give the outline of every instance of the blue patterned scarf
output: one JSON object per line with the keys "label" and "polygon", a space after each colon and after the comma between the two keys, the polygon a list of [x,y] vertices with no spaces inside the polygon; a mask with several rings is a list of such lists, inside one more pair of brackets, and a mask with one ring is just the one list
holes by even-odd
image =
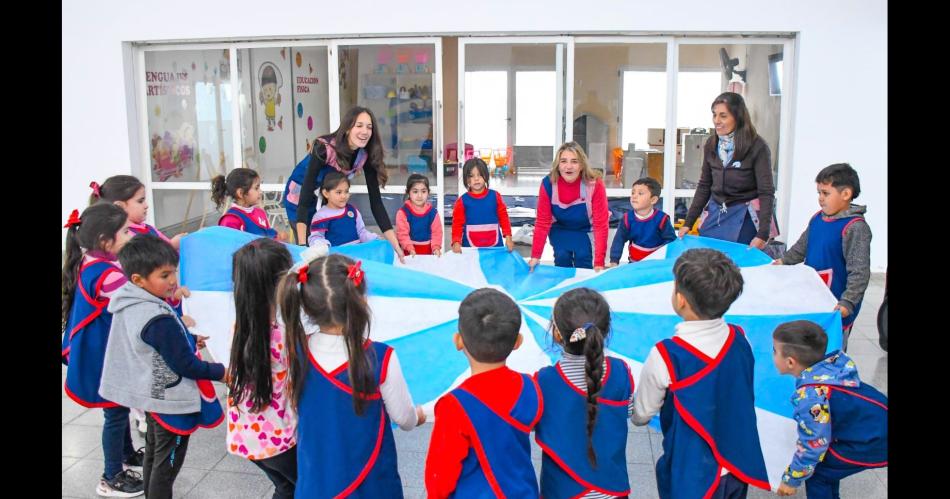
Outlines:
{"label": "blue patterned scarf", "polygon": [[734,137],[735,133],[734,131],[724,136],[718,136],[718,154],[724,166],[729,164],[733,157],[735,146]]}

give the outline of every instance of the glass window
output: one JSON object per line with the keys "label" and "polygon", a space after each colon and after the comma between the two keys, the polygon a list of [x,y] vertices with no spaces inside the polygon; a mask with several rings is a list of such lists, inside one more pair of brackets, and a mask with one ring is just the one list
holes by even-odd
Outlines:
{"label": "glass window", "polygon": [[[339,46],[339,95],[341,119],[354,105],[369,108],[376,118],[378,130],[373,131],[381,137],[389,176],[388,186],[404,186],[411,173],[425,174],[430,179],[430,185],[437,185],[436,157],[433,153],[434,126],[433,109],[436,70],[434,44],[415,44],[411,45],[385,45]],[[353,184],[365,184],[365,175],[357,175],[353,180]]]}
{"label": "glass window", "polygon": [[542,177],[550,171],[554,150],[564,140],[565,74],[566,49],[564,44],[552,43],[508,44],[483,44],[471,43],[465,45],[463,67],[466,75],[464,93],[464,145],[488,163],[490,172],[495,178],[491,184],[494,188],[515,187],[528,187],[536,189]]}
{"label": "glass window", "polygon": [[[508,96],[508,73],[504,71],[467,71],[465,75],[465,90],[466,106],[479,112],[468,112],[464,114],[466,138],[474,144],[487,145],[497,148],[507,146]],[[464,155],[460,160],[464,162]]]}
{"label": "glass window", "polygon": [[[573,139],[584,147],[592,167],[603,171],[607,189],[627,189],[636,179],[649,174],[647,163],[651,155],[657,155],[653,162],[662,157],[662,151],[651,152],[647,140],[647,129],[665,127],[666,89],[666,43],[635,43],[619,44],[579,43],[575,46],[574,65]],[[653,175],[662,178],[662,160],[654,168]]]}
{"label": "glass window", "polygon": [[283,183],[290,175],[295,165],[307,155],[316,137],[329,133],[329,92],[327,76],[327,47],[273,47],[238,50],[238,70],[240,81],[241,132],[243,157],[243,166],[257,170],[261,175],[264,183]]}
{"label": "glass window", "polygon": [[546,146],[553,147],[561,145],[554,143],[556,138],[551,129],[556,120],[556,107],[549,104],[556,101],[556,73],[552,71],[517,71],[515,81],[516,120],[515,143],[521,146]]}
{"label": "glass window", "polygon": [[216,210],[212,200],[210,190],[181,190],[155,189],[153,193],[153,200],[151,208],[155,215],[155,227],[167,235],[172,236],[181,232],[193,232],[205,227],[217,225],[218,220],[231,203],[225,202],[220,212]]}
{"label": "glass window", "polygon": [[145,56],[145,74],[151,181],[156,182],[182,182],[209,181],[214,175],[224,172],[233,161],[230,73],[228,50],[209,50],[167,51],[146,51]]}
{"label": "glass window", "polygon": [[693,45],[680,45],[679,61],[680,65],[678,76],[677,153],[676,188],[695,189],[700,176],[703,157],[703,146],[713,132],[710,106],[715,97],[725,91],[736,92],[743,96],[755,129],[769,147],[773,164],[773,181],[778,188],[779,128],[780,124],[781,96],[773,94],[769,79],[777,69],[774,64],[781,59],[783,44]]}

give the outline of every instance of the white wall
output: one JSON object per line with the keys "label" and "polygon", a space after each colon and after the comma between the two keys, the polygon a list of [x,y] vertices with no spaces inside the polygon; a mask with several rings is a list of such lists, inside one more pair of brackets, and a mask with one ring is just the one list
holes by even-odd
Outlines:
{"label": "white wall", "polygon": [[[136,137],[130,137],[126,92],[126,67],[122,42],[137,41],[279,38],[313,35],[379,34],[429,35],[433,33],[526,32],[566,33],[632,31],[669,33],[692,32],[797,32],[797,77],[790,150],[791,186],[788,238],[795,240],[818,207],[813,179],[819,169],[834,162],[848,161],[860,172],[863,191],[858,201],[869,205],[867,217],[875,236],[872,246],[872,270],[881,271],[887,266],[887,138],[887,67],[886,2],[882,0],[808,0],[764,3],[758,0],[735,0],[724,14],[722,5],[704,0],[683,0],[671,3],[637,0],[611,0],[592,5],[569,0],[484,0],[477,4],[436,0],[416,0],[410,3],[370,2],[358,13],[352,3],[275,0],[267,3],[247,0],[214,1],[168,0],[159,4],[125,0],[66,0],[62,10],[63,110],[63,221],[71,209],[84,206],[90,179],[102,180],[112,174],[132,172],[131,160],[139,157]],[[76,154],[94,148],[97,154]]]}

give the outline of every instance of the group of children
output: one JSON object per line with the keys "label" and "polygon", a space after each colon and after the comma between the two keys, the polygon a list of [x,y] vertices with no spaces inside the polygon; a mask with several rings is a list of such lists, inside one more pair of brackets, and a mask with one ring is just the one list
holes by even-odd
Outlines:
{"label": "group of children", "polygon": [[[252,461],[275,483],[275,497],[397,496],[401,494],[391,422],[408,431],[426,420],[421,408],[414,405],[394,349],[368,339],[370,314],[361,264],[341,255],[326,255],[326,247],[373,239],[349,199],[349,180],[330,172],[321,187],[326,203],[313,217],[310,255],[296,268],[260,206],[260,176],[242,167],[213,180],[213,198],[220,207],[226,195],[235,200],[218,224],[266,236],[248,243],[232,256],[236,318],[230,367],[200,359],[204,338],[188,331],[195,323],[181,312],[180,301],[189,291],[177,285],[179,235],[170,239],[145,223],[148,207],[143,183],[131,176],[116,176],[92,187],[91,206],[70,216],[63,273],[63,363],[67,365],[66,394],[80,404],[105,410],[102,437],[104,468],[96,493],[110,497],[169,497],[187,450],[189,434],[227,421],[227,451]],[[473,292],[461,304],[455,345],[469,360],[473,376],[439,399],[424,477],[430,497],[475,496],[619,497],[631,493],[625,465],[626,419],[643,426],[659,413],[665,450],[656,467],[660,497],[695,497],[718,491],[724,497],[743,497],[749,484],[768,489],[752,404],[752,353],[743,331],[721,318],[742,290],[742,276],[730,259],[713,250],[689,250],[674,265],[673,309],[684,319],[671,338],[659,342],[649,353],[635,389],[628,365],[603,353],[610,330],[610,308],[597,292],[582,288],[566,292],[556,301],[550,333],[563,350],[562,360],[530,377],[507,369],[504,361],[520,344],[520,310],[504,293],[486,289]],[[785,473],[779,494],[792,494],[804,481],[810,497],[836,497],[839,479],[864,469],[886,466],[887,397],[859,380],[854,364],[843,351],[826,354],[827,334],[814,323],[798,321],[781,325],[773,334],[776,369],[796,377],[795,416],[799,430],[798,449]],[[865,207],[851,204],[860,191],[857,175],[846,163],[825,167],[816,178],[821,208],[799,240],[777,264],[805,263],[815,268],[838,298],[847,337],[867,284],[870,231],[862,216]],[[500,194],[487,188],[487,167],[476,157],[462,168],[468,192],[459,197],[453,212],[452,246],[511,246],[511,230]],[[611,250],[611,263],[618,264],[625,240],[630,242],[629,259],[639,260],[640,250],[671,241],[672,229],[667,215],[654,209],[660,186],[650,178],[634,183],[628,212]],[[430,203],[427,178],[412,174],[396,221],[398,241],[406,254],[441,254],[441,219]],[[146,411],[146,447],[135,451],[130,436],[129,409]],[[539,491],[530,459],[529,434],[532,430],[544,453]],[[211,380],[226,381],[229,391],[226,410],[218,401]]]}
{"label": "group of children", "polygon": [[[205,338],[188,333],[195,321],[181,313],[181,298],[189,295],[187,288],[177,286],[178,248],[182,234],[170,239],[145,222],[148,208],[144,185],[133,176],[122,175],[109,178],[102,185],[92,182],[90,204],[81,214],[75,209],[64,227],[68,229],[62,284],[62,361],[66,366],[65,393],[84,407],[104,409],[102,439],[104,470],[95,492],[105,497],[132,497],[146,490],[154,497],[171,497],[171,487],[186,451],[188,435],[200,426],[216,426],[224,417],[210,381],[223,379],[224,365],[202,362],[197,353]],[[129,416],[130,410],[143,412],[146,422],[146,448],[133,449]]]}
{"label": "group of children", "polygon": [[[842,163],[825,167],[816,177],[821,210],[813,216],[807,229],[785,255],[773,263],[789,265],[803,262],[815,269],[839,301],[837,307],[843,318],[845,351],[851,327],[859,311],[870,276],[870,228],[863,217],[866,207],[851,203],[861,192],[858,174],[850,165]],[[502,196],[488,187],[489,177],[487,165],[479,158],[472,158],[464,164],[462,171],[466,192],[459,196],[453,208],[451,250],[459,254],[462,247],[495,247],[505,245],[510,252],[513,248],[511,225]],[[639,261],[677,238],[669,215],[656,208],[662,188],[655,179],[644,177],[633,182],[630,196],[631,210],[625,212],[610,248],[610,267],[619,265],[626,244],[629,262]],[[341,173],[331,172],[324,177],[321,189],[324,204],[313,216],[308,245],[340,246],[374,240],[379,237],[367,229],[360,213],[349,201],[349,179]],[[404,255],[442,254],[443,222],[437,210],[429,201],[429,181],[424,175],[411,174],[406,185],[405,204],[396,212],[396,236]],[[237,168],[226,177],[218,176],[212,182],[213,197],[219,209],[226,194],[235,201],[220,219],[219,225],[276,238],[276,232],[268,226],[266,213],[257,205],[260,199],[260,177],[253,169]]]}

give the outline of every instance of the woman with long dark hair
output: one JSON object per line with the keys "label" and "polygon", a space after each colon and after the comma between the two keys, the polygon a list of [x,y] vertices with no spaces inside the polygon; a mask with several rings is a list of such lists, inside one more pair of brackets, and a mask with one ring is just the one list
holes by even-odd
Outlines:
{"label": "woman with long dark hair", "polygon": [[709,138],[704,147],[704,158],[700,180],[683,226],[679,231],[680,237],[687,233],[702,212],[698,235],[736,242],[763,249],[769,239],[778,233],[774,218],[774,185],[769,147],[761,136],[757,134],[742,96],[732,92],[724,92],[715,99],[711,106],[715,134]]}
{"label": "woman with long dark hair", "polygon": [[308,158],[298,164],[287,183],[284,195],[284,205],[287,210],[298,244],[307,244],[310,222],[317,209],[318,196],[315,192],[321,187],[324,176],[331,171],[338,171],[351,178],[361,171],[364,171],[373,216],[384,237],[388,240],[402,261],[402,256],[390,218],[382,202],[380,186],[385,186],[388,176],[384,162],[384,151],[377,130],[377,122],[372,112],[366,108],[358,106],[352,108],[343,116],[339,128],[334,132],[317,138]]}

